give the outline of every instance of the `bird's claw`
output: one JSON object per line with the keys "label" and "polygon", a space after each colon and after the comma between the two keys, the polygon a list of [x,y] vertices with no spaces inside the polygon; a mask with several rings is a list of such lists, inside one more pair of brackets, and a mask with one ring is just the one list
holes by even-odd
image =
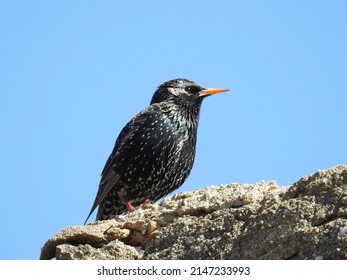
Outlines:
{"label": "bird's claw", "polygon": [[147,198],[144,202],[137,206],[132,206],[131,203],[128,202],[127,208],[129,212],[132,212],[141,208],[144,206],[151,204],[153,204],[153,201],[148,199]]}
{"label": "bird's claw", "polygon": [[120,198],[124,204],[127,208],[127,209],[129,212],[133,212],[138,209],[146,205],[152,204],[153,202],[152,200],[148,199],[147,198],[144,202],[137,206],[133,206],[125,197],[126,196],[121,195]]}

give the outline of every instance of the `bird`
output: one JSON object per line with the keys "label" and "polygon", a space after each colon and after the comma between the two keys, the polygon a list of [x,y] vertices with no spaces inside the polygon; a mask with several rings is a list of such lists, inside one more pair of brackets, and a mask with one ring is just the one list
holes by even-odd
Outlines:
{"label": "bird", "polygon": [[223,88],[204,88],[190,80],[182,78],[176,78],[164,82],[157,88],[152,97],[150,104],[136,115],[124,126],[115,142],[114,147],[102,171],[97,193],[93,204],[85,223],[98,206],[96,220],[107,220],[137,209],[145,204],[154,202],[174,191],[182,185],[189,175],[193,166],[195,155],[200,109],[203,100],[208,96],[230,90]]}

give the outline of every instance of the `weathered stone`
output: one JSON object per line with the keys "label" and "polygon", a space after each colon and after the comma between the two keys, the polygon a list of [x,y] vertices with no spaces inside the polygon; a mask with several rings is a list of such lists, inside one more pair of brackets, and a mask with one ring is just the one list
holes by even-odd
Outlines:
{"label": "weathered stone", "polygon": [[223,185],[177,194],[165,199],[158,205],[149,205],[123,217],[111,220],[94,222],[86,226],[67,227],[48,240],[42,249],[41,259],[135,259],[347,259],[347,165],[341,165],[325,171],[320,171],[304,177],[290,187],[278,187],[275,182],[260,182],[256,184],[237,184]]}

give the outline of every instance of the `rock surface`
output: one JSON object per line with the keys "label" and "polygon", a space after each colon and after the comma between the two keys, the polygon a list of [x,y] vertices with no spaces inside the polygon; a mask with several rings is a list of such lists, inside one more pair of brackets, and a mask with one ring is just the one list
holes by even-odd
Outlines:
{"label": "rock surface", "polygon": [[121,218],[91,223],[85,226],[74,226],[65,228],[47,241],[41,252],[41,259],[125,259],[347,259],[347,165],[342,165],[326,170],[307,175],[289,187],[278,187],[275,182],[260,182],[256,184],[235,184],[215,186],[190,192],[176,194],[158,204],[149,205]]}

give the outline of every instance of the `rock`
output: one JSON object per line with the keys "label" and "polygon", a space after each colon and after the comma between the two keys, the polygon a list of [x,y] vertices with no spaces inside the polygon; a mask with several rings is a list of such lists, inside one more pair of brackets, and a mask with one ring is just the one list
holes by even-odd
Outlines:
{"label": "rock", "polygon": [[96,248],[88,244],[77,244],[79,245],[63,244],[56,246],[56,258],[62,260],[75,260],[106,259],[110,260],[125,259],[138,259],[139,255],[135,248],[131,246],[126,245],[122,242],[118,240],[113,240],[108,243],[104,245],[99,248]]}
{"label": "rock", "polygon": [[261,182],[254,184],[235,184],[215,186],[190,192],[179,193],[156,204],[147,206],[123,217],[105,221],[99,221],[83,226],[66,227],[47,241],[41,252],[41,259],[125,259],[347,259],[347,165],[341,165],[325,171],[319,171],[312,175],[307,175],[289,187],[280,187],[274,182]]}

